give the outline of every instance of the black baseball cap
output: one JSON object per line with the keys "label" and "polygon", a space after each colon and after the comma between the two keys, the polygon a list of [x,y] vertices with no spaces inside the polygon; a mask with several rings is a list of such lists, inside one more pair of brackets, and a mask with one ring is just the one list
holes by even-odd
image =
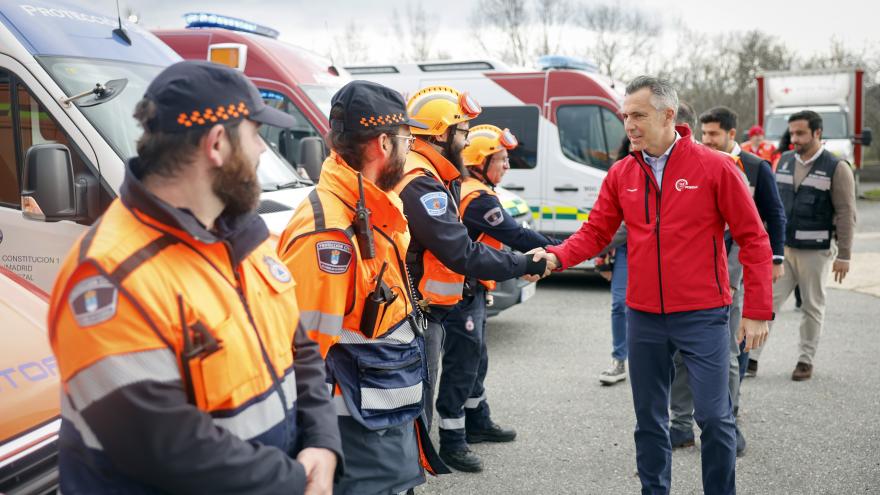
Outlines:
{"label": "black baseball cap", "polygon": [[218,123],[233,123],[245,119],[280,128],[294,127],[295,121],[293,116],[266,105],[255,85],[241,71],[207,61],[182,61],[167,67],[149,84],[144,97],[156,103],[157,116],[148,123],[149,130],[153,132],[176,133],[202,127],[208,128]]}
{"label": "black baseball cap", "polygon": [[391,88],[372,82],[361,80],[356,80],[350,82],[341,88],[331,99],[331,108],[339,104],[344,108],[344,118],[330,120],[331,129],[341,132],[364,130],[376,130],[391,129],[398,126],[405,125],[421,129],[427,129],[426,125],[409,117],[406,108],[406,104],[401,94]]}

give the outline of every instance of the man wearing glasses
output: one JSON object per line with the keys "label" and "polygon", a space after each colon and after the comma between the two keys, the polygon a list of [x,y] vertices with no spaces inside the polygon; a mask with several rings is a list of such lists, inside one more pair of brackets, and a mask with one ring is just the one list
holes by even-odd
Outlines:
{"label": "man wearing glasses", "polygon": [[[451,309],[462,299],[465,277],[487,280],[505,280],[526,275],[528,280],[535,281],[547,272],[544,260],[533,261],[530,256],[497,250],[470,238],[459,211],[460,179],[464,170],[461,153],[467,142],[468,121],[480,114],[481,108],[469,95],[444,86],[432,86],[419,91],[411,97],[407,105],[409,116],[424,125],[424,129],[412,127],[412,131],[417,137],[412,150],[407,157],[403,178],[394,189],[401,198],[412,236],[406,255],[406,263],[412,278],[418,304],[427,317],[426,344],[429,377],[431,384],[426,410],[429,426],[432,418],[433,392],[437,379],[439,360],[444,334],[444,320]],[[480,460],[466,449],[462,451],[440,453],[446,463],[459,469],[473,471]],[[511,432],[503,430],[490,421],[470,433],[481,436],[487,441],[509,441]],[[459,425],[441,424],[441,428]]]}
{"label": "man wearing glasses", "polygon": [[411,141],[410,129],[423,125],[408,118],[402,95],[386,87],[365,81],[352,81],[333,96],[327,140],[332,152],[323,165],[319,184],[300,205],[278,243],[279,254],[296,279],[297,300],[301,308],[301,323],[309,337],[318,342],[326,361],[328,381],[332,389],[345,460],[344,473],[333,491],[337,494],[399,494],[425,482],[424,469],[433,474],[448,472],[433,452],[423,416],[427,369],[423,357],[423,318],[416,305],[406,271],[405,256],[410,236],[399,198],[391,190],[400,181]]}

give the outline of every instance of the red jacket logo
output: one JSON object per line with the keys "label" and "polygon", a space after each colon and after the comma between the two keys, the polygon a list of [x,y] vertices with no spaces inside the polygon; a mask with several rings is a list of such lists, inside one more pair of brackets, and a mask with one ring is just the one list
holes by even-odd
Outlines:
{"label": "red jacket logo", "polygon": [[678,191],[682,191],[686,189],[698,189],[699,186],[694,186],[688,185],[688,181],[685,179],[678,179],[675,183],[675,189]]}

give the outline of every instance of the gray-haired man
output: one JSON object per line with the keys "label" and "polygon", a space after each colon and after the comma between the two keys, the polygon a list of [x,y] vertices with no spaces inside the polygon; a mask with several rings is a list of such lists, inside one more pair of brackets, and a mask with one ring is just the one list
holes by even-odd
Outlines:
{"label": "gray-haired man", "polygon": [[745,301],[739,336],[746,338],[746,349],[759,345],[767,336],[767,320],[772,318],[771,253],[768,238],[742,176],[730,158],[692,141],[689,127],[674,125],[678,100],[675,90],[663,80],[643,75],[627,85],[622,114],[634,152],[610,169],[587,223],[561,245],[547,247],[548,252],[535,255],[546,258],[550,267],[566,268],[592,257],[608,244],[623,219],[628,227],[629,266],[627,326],[631,384],[637,421],[635,436],[638,468],[643,494],[669,494],[671,482],[671,450],[668,427],[669,392],[674,351],[680,350],[691,379],[696,420],[702,431],[703,491],[713,494],[735,494],[735,430],[727,382],[729,362],[728,306],[731,302],[723,243],[725,223],[740,247],[745,279]]}

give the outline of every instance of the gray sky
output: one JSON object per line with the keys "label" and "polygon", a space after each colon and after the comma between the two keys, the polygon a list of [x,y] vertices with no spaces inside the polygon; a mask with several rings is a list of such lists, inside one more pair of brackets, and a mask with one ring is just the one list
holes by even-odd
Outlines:
{"label": "gray sky", "polygon": [[[803,56],[824,51],[832,34],[840,39],[850,48],[860,49],[867,44],[880,51],[880,31],[876,27],[880,4],[863,0],[802,0],[798,1],[768,0],[740,0],[723,3],[704,0],[651,1],[647,0],[621,0],[622,4],[642,7],[662,17],[667,25],[663,51],[675,50],[674,31],[679,26],[709,33],[758,29],[777,36]],[[364,28],[365,40],[373,49],[375,61],[394,61],[398,52],[387,47],[395,42],[391,32],[390,17],[392,12],[405,13],[407,0],[233,0],[120,0],[121,6],[134,9],[140,16],[142,23],[146,28],[183,26],[182,14],[191,11],[204,11],[244,18],[279,30],[283,40],[326,54],[348,22],[355,20]],[[434,3],[423,3],[438,26],[433,47],[441,48],[457,58],[485,57],[479,46],[469,40],[468,18],[475,2],[471,0],[444,0]],[[431,10],[429,5],[443,5],[443,10]],[[112,5],[113,0],[96,0]]]}

